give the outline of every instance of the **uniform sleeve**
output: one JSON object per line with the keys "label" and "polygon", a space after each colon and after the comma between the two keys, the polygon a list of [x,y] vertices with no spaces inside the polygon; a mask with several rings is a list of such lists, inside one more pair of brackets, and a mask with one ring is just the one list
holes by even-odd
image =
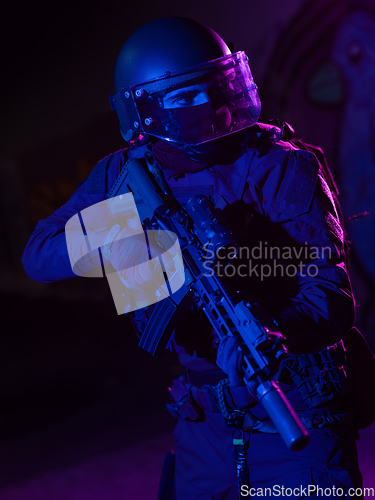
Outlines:
{"label": "uniform sleeve", "polygon": [[[28,276],[33,280],[46,283],[62,280],[76,276],[71,267],[65,235],[65,226],[67,221],[80,211],[105,199],[106,193],[114,183],[124,163],[125,150],[106,157],[95,166],[90,175],[79,187],[67,203],[54,212],[51,216],[39,221],[27,244],[22,257],[22,264]],[[81,231],[81,227],[77,227],[77,231]],[[98,221],[98,227],[102,224]]]}
{"label": "uniform sleeve", "polygon": [[280,248],[273,256],[273,265],[279,265],[284,274],[277,289],[278,297],[272,304],[273,314],[287,340],[287,346],[291,352],[297,353],[318,351],[337,342],[352,325],[354,320],[354,298],[345,264],[344,235],[333,197],[315,155],[307,151],[291,148],[285,144],[274,144],[267,156],[255,158],[251,167],[247,199],[261,216],[266,228],[264,238],[278,240]]}

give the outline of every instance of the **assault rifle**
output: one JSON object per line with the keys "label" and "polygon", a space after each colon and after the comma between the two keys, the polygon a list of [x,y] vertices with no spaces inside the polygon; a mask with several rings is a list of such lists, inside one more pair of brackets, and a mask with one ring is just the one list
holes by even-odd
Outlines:
{"label": "assault rifle", "polygon": [[197,195],[191,198],[184,209],[175,200],[161,172],[154,167],[152,175],[145,160],[133,158],[126,163],[108,196],[110,198],[131,192],[134,197],[142,223],[147,226],[174,232],[178,236],[185,270],[185,284],[176,292],[156,304],[138,344],[153,355],[162,352],[179,319],[185,303],[193,297],[194,302],[204,311],[213,328],[220,338],[229,335],[238,336],[241,343],[243,380],[248,388],[256,386],[256,394],[289,449],[297,451],[306,447],[310,439],[308,434],[277,383],[273,378],[279,370],[280,362],[286,355],[286,351],[277,335],[271,335],[262,318],[264,314],[257,306],[243,299],[238,301],[235,296],[214,272],[214,265],[208,274],[204,262],[208,243],[215,249],[215,253],[227,246],[233,248],[236,244],[232,233],[221,211],[215,207],[212,201],[205,196]]}

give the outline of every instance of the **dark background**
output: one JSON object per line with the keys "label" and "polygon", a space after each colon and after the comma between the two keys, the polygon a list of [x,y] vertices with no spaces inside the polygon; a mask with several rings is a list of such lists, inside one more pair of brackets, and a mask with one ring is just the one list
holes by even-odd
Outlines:
{"label": "dark background", "polygon": [[[0,499],[12,499],[6,489],[29,481],[48,470],[55,470],[108,450],[118,450],[149,436],[172,429],[173,421],[163,410],[167,384],[180,373],[175,358],[167,355],[162,359],[154,359],[136,347],[136,339],[125,316],[117,316],[107,282],[99,279],[74,279],[52,284],[35,283],[27,277],[21,265],[22,252],[38,220],[47,217],[67,200],[99,159],[125,146],[118,129],[117,116],[110,109],[107,95],[113,92],[112,75],[118,52],[128,36],[145,22],[168,15],[183,15],[208,24],[226,40],[234,43],[236,50],[246,50],[263,105],[261,119],[276,117],[293,123],[297,136],[323,147],[340,186],[340,146],[341,129],[349,93],[345,76],[332,73],[332,46],[342,23],[354,12],[360,11],[373,20],[372,2],[300,0],[233,1],[229,3],[195,0],[184,3],[145,0],[137,3],[123,2],[83,1],[60,3],[9,3],[1,8],[2,86],[0,173],[0,221],[2,229],[0,243],[0,290],[2,310],[0,401]],[[374,295],[373,262],[360,252],[361,244],[371,248],[372,242],[355,240],[353,244],[352,279],[358,302],[357,322],[370,344],[374,344]],[[373,86],[364,86],[370,109],[374,102]],[[371,219],[363,228],[368,235],[375,227]],[[370,156],[365,166],[368,170],[375,167]],[[329,70],[319,79],[321,65]],[[361,174],[355,164],[352,171]],[[370,149],[375,146],[373,134]],[[368,212],[373,202],[368,200]]]}

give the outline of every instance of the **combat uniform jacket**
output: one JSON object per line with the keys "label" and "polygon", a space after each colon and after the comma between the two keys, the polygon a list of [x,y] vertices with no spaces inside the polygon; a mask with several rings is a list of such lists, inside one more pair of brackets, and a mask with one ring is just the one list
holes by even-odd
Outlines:
{"label": "combat uniform jacket", "polygon": [[[261,279],[254,270],[248,280],[250,293],[271,312],[287,339],[287,346],[292,353],[316,352],[339,341],[352,326],[354,319],[354,300],[345,264],[344,235],[334,198],[315,155],[278,139],[279,131],[262,126],[252,128],[248,144],[243,153],[232,165],[214,165],[196,173],[179,174],[169,165],[160,165],[175,197],[182,205],[194,194],[211,195],[217,206],[221,207],[235,226],[239,236],[246,234],[252,245],[265,248],[266,242],[295,249],[314,248],[315,258],[305,264],[313,264],[317,271],[310,275],[301,271],[292,277]],[[358,468],[353,430],[349,422],[349,427],[342,425],[339,430],[310,427],[311,444],[300,453],[291,453],[278,435],[266,431],[252,432],[248,444],[247,459],[252,487],[276,487],[295,488],[293,498],[300,498],[309,486],[350,488],[361,486],[361,477]],[[222,414],[208,411],[202,421],[194,422],[179,420],[175,430],[176,448],[175,479],[177,498],[182,500],[194,498],[210,499],[239,498],[232,428],[226,426]],[[129,156],[143,156],[141,148],[118,151],[101,160],[65,205],[37,224],[23,255],[23,267],[32,279],[46,283],[73,277],[65,235],[65,224],[75,214],[105,199]],[[300,417],[313,421],[317,412],[306,400],[295,383],[280,382],[285,394]],[[317,411],[325,422],[330,422],[330,401]],[[251,411],[261,421],[268,418],[263,407],[258,403]],[[272,260],[260,256],[258,262],[270,264]],[[289,263],[287,255],[281,259],[285,268]],[[255,267],[259,257],[253,257]]]}
{"label": "combat uniform jacket", "polygon": [[[289,281],[293,282],[287,291],[282,288],[288,282],[287,276],[278,283],[260,279],[256,260],[253,264],[251,277],[266,298],[273,296],[270,307],[281,328],[288,339],[288,347],[296,352],[314,352],[337,342],[352,325],[354,318],[354,300],[345,264],[343,232],[333,197],[315,155],[286,142],[269,139],[272,135],[266,126],[252,128],[258,137],[266,135],[269,140],[254,144],[254,140],[250,141],[243,154],[231,165],[216,165],[195,173],[179,174],[164,166],[164,174],[177,200],[184,204],[191,195],[199,193],[212,196],[217,206],[226,209],[236,204],[243,205],[251,218],[255,215],[254,235],[260,230],[263,247],[281,238],[286,249],[296,244],[296,251],[306,252],[301,247],[312,249],[316,258],[312,262],[315,276],[297,274]],[[23,254],[23,263],[26,273],[34,280],[47,283],[65,279],[75,276],[71,267],[64,231],[66,222],[74,215],[88,207],[104,200],[129,156],[142,156],[142,147],[134,150],[123,149],[106,157],[95,166],[90,175],[78,188],[69,201],[47,218],[38,222]]]}

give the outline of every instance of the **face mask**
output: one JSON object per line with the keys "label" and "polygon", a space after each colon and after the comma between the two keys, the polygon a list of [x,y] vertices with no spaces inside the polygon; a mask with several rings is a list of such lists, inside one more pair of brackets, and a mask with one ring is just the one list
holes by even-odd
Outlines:
{"label": "face mask", "polygon": [[179,173],[193,173],[198,172],[206,168],[210,165],[208,162],[200,162],[194,161],[185,156],[182,150],[162,140],[158,139],[155,143],[152,144],[152,148],[154,156],[160,167],[166,169],[170,169]]}
{"label": "face mask", "polygon": [[201,144],[195,145],[188,145],[182,146],[183,154],[188,158],[196,162],[203,162],[213,165],[217,164],[222,165],[228,165],[232,164],[244,153],[248,140],[248,136],[247,131],[242,131],[225,136],[218,139]]}
{"label": "face mask", "polygon": [[194,146],[186,146],[168,143],[159,139],[152,145],[154,156],[161,168],[167,168],[180,173],[195,173],[216,164],[232,164],[244,153],[249,137],[247,131],[241,131],[217,140]]}

